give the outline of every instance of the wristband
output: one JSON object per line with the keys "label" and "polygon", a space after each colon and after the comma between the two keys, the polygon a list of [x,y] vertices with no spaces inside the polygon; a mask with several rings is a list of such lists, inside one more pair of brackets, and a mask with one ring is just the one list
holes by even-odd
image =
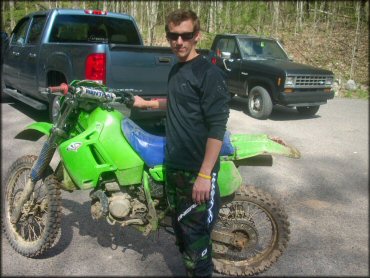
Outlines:
{"label": "wristband", "polygon": [[201,177],[205,179],[211,180],[211,176],[207,175],[204,174],[199,172],[198,175],[200,177]]}

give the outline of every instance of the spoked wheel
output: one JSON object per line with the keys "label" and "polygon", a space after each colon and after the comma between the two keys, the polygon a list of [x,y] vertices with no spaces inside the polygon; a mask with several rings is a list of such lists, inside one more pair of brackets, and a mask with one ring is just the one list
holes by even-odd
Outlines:
{"label": "spoked wheel", "polygon": [[232,201],[225,204],[221,207],[218,221],[215,226],[212,235],[215,271],[228,275],[254,275],[264,271],[272,265],[283,252],[286,248],[290,232],[287,217],[283,209],[271,195],[251,186],[249,186],[239,190]]}
{"label": "spoked wheel", "polygon": [[36,156],[23,156],[15,161],[10,168],[5,180],[5,186],[3,204],[3,218],[4,232],[12,247],[20,254],[27,257],[34,257],[41,254],[52,246],[58,233],[60,225],[61,209],[61,198],[58,183],[53,175],[50,167],[46,169],[44,177],[36,183],[34,190],[31,194],[29,200],[22,206],[21,215],[17,223],[14,224],[10,222],[12,212],[14,209],[14,204],[20,199],[32,167],[37,158]]}

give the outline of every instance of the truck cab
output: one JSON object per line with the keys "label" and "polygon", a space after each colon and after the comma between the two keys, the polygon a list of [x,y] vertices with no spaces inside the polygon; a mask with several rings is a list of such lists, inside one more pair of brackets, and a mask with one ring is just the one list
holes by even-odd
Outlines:
{"label": "truck cab", "polygon": [[272,111],[273,105],[277,104],[295,108],[301,113],[305,115],[314,115],[319,109],[320,105],[326,104],[328,99],[334,98],[334,93],[332,87],[334,76],[331,71],[293,62],[288,55],[280,43],[276,39],[238,34],[226,34],[224,35],[217,35],[214,40],[211,49],[212,53],[211,61],[225,71],[227,75],[228,88],[231,94],[248,98],[248,109],[251,116],[258,119],[264,119],[268,118]]}

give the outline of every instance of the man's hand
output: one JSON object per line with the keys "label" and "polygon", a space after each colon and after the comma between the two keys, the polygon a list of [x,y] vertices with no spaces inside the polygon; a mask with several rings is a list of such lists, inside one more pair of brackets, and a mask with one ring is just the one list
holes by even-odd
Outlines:
{"label": "man's hand", "polygon": [[212,181],[198,176],[193,186],[192,194],[192,198],[195,203],[200,204],[201,204],[208,201],[210,197],[211,182]]}
{"label": "man's hand", "polygon": [[139,96],[135,95],[134,97],[134,101],[133,106],[134,107],[142,109],[150,108],[153,109],[159,109],[166,110],[167,100],[165,99],[158,99],[146,100]]}
{"label": "man's hand", "polygon": [[135,94],[134,99],[133,107],[142,108],[146,108],[147,106],[147,101],[142,98],[142,97],[136,95]]}

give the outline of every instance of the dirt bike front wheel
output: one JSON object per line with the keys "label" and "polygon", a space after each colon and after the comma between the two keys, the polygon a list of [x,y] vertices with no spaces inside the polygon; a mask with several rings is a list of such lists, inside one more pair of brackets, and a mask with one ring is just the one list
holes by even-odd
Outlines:
{"label": "dirt bike front wheel", "polygon": [[222,205],[219,213],[219,217],[216,223],[212,234],[213,244],[213,259],[215,271],[228,275],[254,275],[264,271],[272,265],[283,252],[286,248],[290,233],[288,220],[285,211],[271,195],[263,191],[252,186],[248,186],[240,189],[236,192],[233,199]]}
{"label": "dirt bike front wheel", "polygon": [[20,218],[15,224],[11,223],[11,216],[14,209],[14,204],[21,196],[33,165],[37,158],[36,156],[27,155],[19,158],[10,167],[5,179],[5,187],[3,199],[3,229],[8,240],[13,249],[22,255],[28,257],[34,257],[40,255],[52,246],[56,238],[59,231],[61,214],[61,193],[56,180],[52,174],[52,170],[49,166],[45,171],[45,173],[41,180],[37,182],[32,193],[28,201],[23,205]]}

